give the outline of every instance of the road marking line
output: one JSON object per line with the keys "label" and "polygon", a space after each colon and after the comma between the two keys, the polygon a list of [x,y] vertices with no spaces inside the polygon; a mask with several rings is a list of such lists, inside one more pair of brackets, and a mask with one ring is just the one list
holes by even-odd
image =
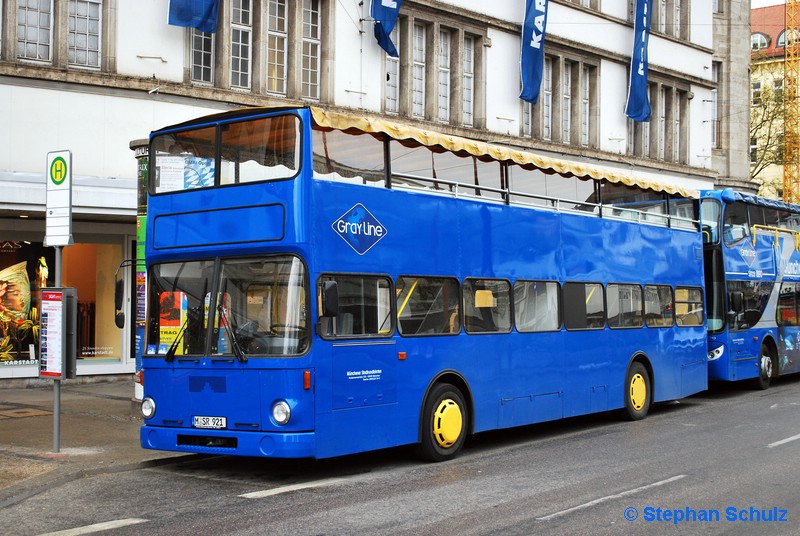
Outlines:
{"label": "road marking line", "polygon": [[768,445],[768,448],[772,448],[778,446],[800,439],[800,434],[794,436],[775,442]]}
{"label": "road marking line", "polygon": [[107,530],[114,529],[146,522],[150,520],[138,518],[128,518],[100,523],[53,532],[40,535],[41,536],[75,536],[94,533]]}
{"label": "road marking line", "polygon": [[247,493],[238,496],[240,497],[254,499],[277,495],[305,489],[309,489],[327,486],[346,481],[346,479],[338,478],[333,478],[333,479],[289,485],[271,489]]}
{"label": "road marking line", "polygon": [[622,492],[617,494],[599,498],[583,504],[545,516],[536,518],[538,521],[546,521],[558,517],[612,500],[635,494],[645,490],[660,486],[677,481],[686,477],[688,475],[676,475],[676,476],[640,487]]}

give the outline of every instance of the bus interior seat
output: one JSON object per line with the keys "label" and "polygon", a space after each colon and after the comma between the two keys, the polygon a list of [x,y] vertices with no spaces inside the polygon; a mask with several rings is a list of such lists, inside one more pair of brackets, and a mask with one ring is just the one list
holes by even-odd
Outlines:
{"label": "bus interior seat", "polygon": [[336,318],[337,335],[352,335],[353,333],[354,317],[352,313],[340,313]]}

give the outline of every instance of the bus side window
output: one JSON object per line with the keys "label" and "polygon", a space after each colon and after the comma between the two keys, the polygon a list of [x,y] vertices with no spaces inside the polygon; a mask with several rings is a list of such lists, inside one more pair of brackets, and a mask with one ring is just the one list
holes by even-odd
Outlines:
{"label": "bus side window", "polygon": [[564,325],[569,330],[603,329],[605,325],[605,309],[602,284],[596,283],[577,283],[569,282],[564,284],[562,293],[564,306]]}
{"label": "bus side window", "polygon": [[703,297],[702,290],[698,288],[684,287],[676,287],[675,292],[675,304],[676,322],[678,326],[702,326],[704,322]]}
{"label": "bus side window", "polygon": [[[390,280],[383,276],[349,275],[338,274],[334,276],[323,276],[318,283],[318,302],[321,313],[318,333],[325,338],[390,336],[393,330],[392,310],[390,298]],[[338,310],[332,309],[330,293],[334,287],[330,283],[335,283],[338,305]],[[327,303],[329,310],[325,311],[322,307]]]}
{"label": "bus side window", "polygon": [[459,292],[458,281],[454,278],[442,278],[410,277],[402,276],[396,280],[396,294],[398,329],[403,336],[427,335],[445,335],[458,333],[461,329],[459,310]]}
{"label": "bus side window", "polygon": [[723,237],[726,245],[732,244],[750,235],[748,220],[748,212],[747,205],[742,202],[735,202],[725,206],[725,213],[723,229]]}
{"label": "bus side window", "polygon": [[551,281],[525,281],[517,280],[514,285],[515,319],[517,330],[522,333],[528,332],[555,331],[560,329],[559,294],[559,286],[557,282]]}
{"label": "bus side window", "polygon": [[667,285],[647,285],[644,290],[645,322],[648,327],[672,327],[674,322],[673,317],[674,307],[671,287]]}
{"label": "bus side window", "polygon": [[502,280],[474,279],[466,279],[463,284],[464,292],[464,304],[465,326],[467,333],[508,333],[511,329],[511,310],[510,285],[508,281]]}

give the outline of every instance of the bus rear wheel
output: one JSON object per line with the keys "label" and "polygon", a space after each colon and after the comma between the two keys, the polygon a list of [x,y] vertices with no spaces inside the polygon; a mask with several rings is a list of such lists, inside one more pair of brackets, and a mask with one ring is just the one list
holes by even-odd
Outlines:
{"label": "bus rear wheel", "polygon": [[625,384],[625,415],[630,420],[640,420],[644,418],[649,411],[652,399],[650,374],[641,362],[633,362],[629,368]]}
{"label": "bus rear wheel", "polygon": [[775,372],[775,361],[766,345],[762,345],[760,353],[759,366],[759,376],[753,379],[753,385],[756,389],[765,390],[770,387],[771,379]]}
{"label": "bus rear wheel", "polygon": [[449,384],[436,384],[427,397],[424,406],[421,425],[422,426],[421,441],[419,445],[419,453],[422,458],[429,461],[438,462],[450,460],[458,454],[465,441],[469,419],[468,409],[465,403],[463,395],[459,389]]}

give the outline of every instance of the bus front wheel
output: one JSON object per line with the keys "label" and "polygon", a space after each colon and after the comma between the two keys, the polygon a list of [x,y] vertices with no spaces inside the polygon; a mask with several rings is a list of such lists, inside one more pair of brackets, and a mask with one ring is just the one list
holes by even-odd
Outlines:
{"label": "bus front wheel", "polygon": [[449,384],[436,384],[425,400],[421,423],[422,429],[419,453],[423,459],[436,462],[446,461],[455,457],[461,449],[466,437],[469,419],[468,410],[463,395],[459,389]]}
{"label": "bus front wheel", "polygon": [[753,379],[753,384],[756,389],[765,390],[770,386],[771,380],[775,372],[775,362],[768,347],[766,345],[762,345],[760,353],[759,366],[759,376]]}
{"label": "bus front wheel", "polygon": [[651,384],[649,373],[642,363],[638,362],[633,362],[629,368],[625,384],[625,415],[630,420],[641,420],[647,415],[652,401]]}

